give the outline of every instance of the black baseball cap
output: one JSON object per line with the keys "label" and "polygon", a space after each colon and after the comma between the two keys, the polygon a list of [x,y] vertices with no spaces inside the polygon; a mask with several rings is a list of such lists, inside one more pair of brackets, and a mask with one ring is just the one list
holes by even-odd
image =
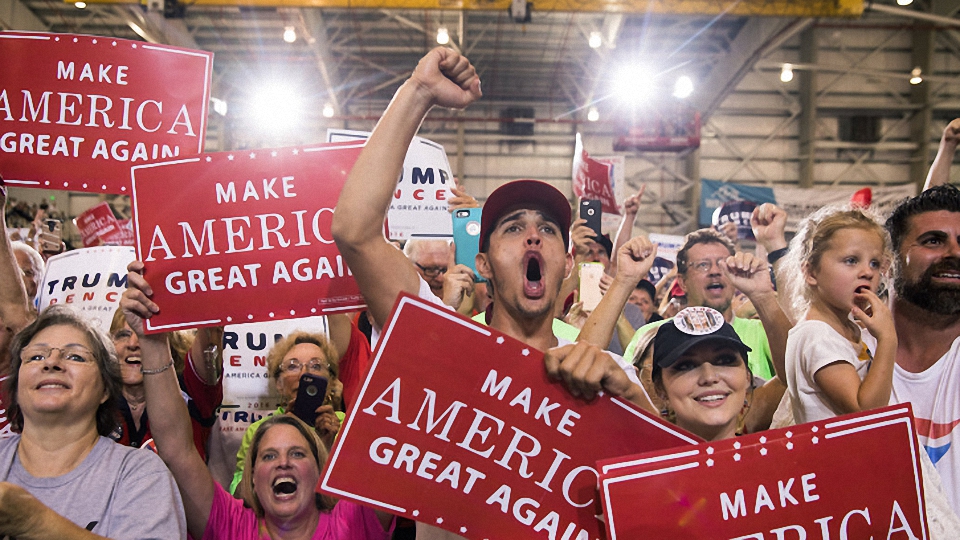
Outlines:
{"label": "black baseball cap", "polygon": [[709,341],[719,341],[727,343],[743,354],[745,360],[751,349],[745,345],[731,325],[727,323],[719,312],[709,307],[697,306],[683,309],[672,319],[660,326],[654,340],[654,363],[661,368],[671,367],[684,353],[697,344]]}

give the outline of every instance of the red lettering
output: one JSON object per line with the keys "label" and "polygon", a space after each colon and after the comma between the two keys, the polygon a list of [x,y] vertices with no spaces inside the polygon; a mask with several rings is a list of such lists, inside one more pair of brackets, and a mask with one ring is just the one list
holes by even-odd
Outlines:
{"label": "red lettering", "polygon": [[119,293],[115,291],[111,291],[106,294],[106,300],[109,302],[116,302]]}
{"label": "red lettering", "polygon": [[254,356],[254,366],[260,366],[265,367],[266,365],[266,361],[265,356]]}
{"label": "red lettering", "polygon": [[92,292],[86,292],[84,293],[83,294],[83,301],[90,301],[94,300],[94,293]]}
{"label": "red lettering", "polygon": [[423,193],[423,189],[418,189],[413,192],[413,197],[414,199],[419,201],[424,199]]}
{"label": "red lettering", "polygon": [[241,356],[237,355],[234,355],[230,357],[230,365],[236,367],[240,367],[241,365],[241,361],[240,363]]}
{"label": "red lettering", "polygon": [[65,303],[73,303],[75,294],[71,294],[67,296],[65,300]]}

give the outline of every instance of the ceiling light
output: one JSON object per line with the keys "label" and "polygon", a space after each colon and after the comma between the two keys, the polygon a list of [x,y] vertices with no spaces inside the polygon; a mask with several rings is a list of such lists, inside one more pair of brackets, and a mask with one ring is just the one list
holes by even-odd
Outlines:
{"label": "ceiling light", "polygon": [[221,116],[226,116],[228,108],[227,102],[221,99],[215,97],[211,97],[210,102],[212,103],[214,112],[215,112]]}
{"label": "ceiling light", "polygon": [[694,92],[693,83],[689,76],[683,75],[676,80],[673,96],[679,99],[684,99],[690,96]]}
{"label": "ceiling light", "polygon": [[592,31],[589,36],[588,43],[591,48],[596,49],[601,47],[603,42],[601,32],[597,31]]}
{"label": "ceiling light", "polygon": [[441,45],[445,45],[449,43],[450,39],[448,29],[445,27],[438,27],[436,39],[437,43]]}
{"label": "ceiling light", "polygon": [[87,6],[86,2],[82,1],[78,1],[74,3],[75,7],[79,9],[83,9],[87,7]]}
{"label": "ceiling light", "polygon": [[587,117],[588,121],[593,122],[595,122],[599,120],[599,113],[596,107],[590,107],[588,111]]}
{"label": "ceiling light", "polygon": [[794,77],[793,69],[791,64],[785,63],[782,68],[780,76],[780,80],[785,83],[792,81]]}
{"label": "ceiling light", "polygon": [[906,6],[912,4],[913,0],[897,0],[897,4],[901,6]]}
{"label": "ceiling light", "polygon": [[322,111],[322,115],[327,118],[329,118],[333,117],[335,112],[334,108],[332,104],[328,102],[324,106]]}
{"label": "ceiling light", "polygon": [[297,40],[297,35],[294,26],[285,26],[283,34],[283,40],[288,43],[293,43]]}
{"label": "ceiling light", "polygon": [[255,125],[271,134],[280,134],[292,130],[300,118],[304,116],[298,91],[291,86],[280,83],[274,82],[268,84],[256,86],[257,90],[250,100],[252,119]]}
{"label": "ceiling light", "polygon": [[923,81],[921,68],[919,66],[914,68],[911,72],[911,77],[909,81],[911,85],[918,85]]}
{"label": "ceiling light", "polygon": [[629,66],[620,70],[616,75],[613,82],[613,88],[614,92],[622,102],[632,105],[639,105],[649,100],[652,96],[654,92],[654,77],[647,68],[638,66]]}

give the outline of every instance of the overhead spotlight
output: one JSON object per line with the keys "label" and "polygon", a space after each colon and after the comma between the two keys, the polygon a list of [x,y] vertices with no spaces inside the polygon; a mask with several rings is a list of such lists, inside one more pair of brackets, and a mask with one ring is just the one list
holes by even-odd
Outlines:
{"label": "overhead spotlight", "polygon": [[897,0],[897,4],[901,6],[907,6],[912,4],[913,2],[913,0]]}
{"label": "overhead spotlight", "polygon": [[272,134],[281,134],[292,130],[303,116],[303,109],[299,92],[291,86],[272,81],[270,83],[256,86],[257,90],[250,100],[252,120],[258,128]]}
{"label": "overhead spotlight", "polygon": [[436,39],[437,43],[441,45],[445,45],[449,43],[450,39],[449,33],[447,27],[439,27],[437,31]]}
{"label": "overhead spotlight", "polygon": [[82,1],[78,1],[74,4],[76,8],[81,9],[85,9],[87,6],[86,2]]}
{"label": "overhead spotlight", "polygon": [[673,96],[679,99],[684,99],[690,96],[694,92],[693,83],[689,76],[681,75],[676,82],[674,88]]}
{"label": "overhead spotlight", "polygon": [[588,121],[593,122],[595,122],[599,120],[599,113],[596,107],[590,107],[588,111],[587,117]]}
{"label": "overhead spotlight", "polygon": [[793,69],[792,68],[792,64],[785,63],[782,68],[780,76],[780,80],[785,83],[792,81],[794,77]]}
{"label": "overhead spotlight", "polygon": [[285,26],[283,34],[283,40],[288,43],[294,43],[297,38],[295,27],[291,25],[292,26]]}
{"label": "overhead spotlight", "polygon": [[602,34],[598,31],[592,31],[589,36],[588,44],[591,48],[596,49],[601,47],[603,43]]}
{"label": "overhead spotlight", "polygon": [[654,77],[647,68],[638,66],[629,66],[620,70],[615,77],[613,81],[613,91],[617,95],[621,102],[632,105],[638,105],[642,104],[650,99],[654,93]]}
{"label": "overhead spotlight", "polygon": [[330,118],[334,116],[335,112],[334,108],[332,104],[328,102],[324,106],[322,111],[322,115],[327,118]]}
{"label": "overhead spotlight", "polygon": [[911,85],[918,85],[923,81],[921,68],[919,66],[914,68],[911,72],[911,77],[909,81]]}

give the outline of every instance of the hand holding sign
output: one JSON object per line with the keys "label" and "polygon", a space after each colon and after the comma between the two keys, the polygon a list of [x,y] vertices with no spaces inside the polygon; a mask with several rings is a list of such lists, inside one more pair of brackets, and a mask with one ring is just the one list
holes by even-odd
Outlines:
{"label": "hand holding sign", "polygon": [[562,380],[571,394],[589,401],[594,399],[601,391],[632,401],[643,393],[642,389],[631,381],[621,367],[615,362],[611,356],[597,346],[584,342],[576,343],[550,349],[544,356],[544,362],[547,374],[554,380]]}
{"label": "hand holding sign", "polygon": [[153,290],[143,276],[144,265],[141,261],[135,260],[128,265],[127,288],[120,301],[120,306],[124,314],[127,323],[134,332],[142,338],[144,334],[144,320],[149,319],[160,311],[159,306],[150,299],[153,294]]}

